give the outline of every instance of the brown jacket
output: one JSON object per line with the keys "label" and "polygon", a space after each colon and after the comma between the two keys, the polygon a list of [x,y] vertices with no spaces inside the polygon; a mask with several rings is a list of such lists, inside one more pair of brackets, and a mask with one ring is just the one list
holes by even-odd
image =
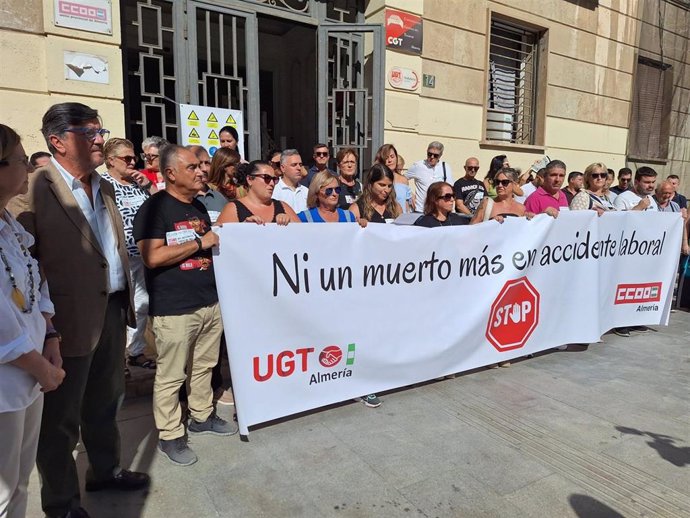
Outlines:
{"label": "brown jacket", "polygon": [[[9,208],[21,224],[36,238],[33,253],[48,283],[51,299],[55,307],[54,325],[62,335],[61,354],[66,357],[85,356],[97,346],[102,330],[108,298],[108,264],[97,239],[82,212],[74,196],[59,172],[51,163],[29,175],[29,185],[27,194],[15,198]],[[130,323],[134,322],[130,273],[122,222],[116,205],[113,187],[106,181],[101,180],[100,191],[111,220],[114,224],[118,245],[118,250],[127,279],[130,303],[127,318]]]}

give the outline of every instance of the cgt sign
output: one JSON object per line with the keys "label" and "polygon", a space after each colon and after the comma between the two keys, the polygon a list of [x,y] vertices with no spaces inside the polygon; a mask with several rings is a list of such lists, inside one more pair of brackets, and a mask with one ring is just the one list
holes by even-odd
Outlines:
{"label": "cgt sign", "polygon": [[540,297],[538,292],[525,276],[521,278],[507,281],[492,304],[485,335],[488,340],[498,351],[502,352],[517,349],[524,346],[539,322],[539,309]]}

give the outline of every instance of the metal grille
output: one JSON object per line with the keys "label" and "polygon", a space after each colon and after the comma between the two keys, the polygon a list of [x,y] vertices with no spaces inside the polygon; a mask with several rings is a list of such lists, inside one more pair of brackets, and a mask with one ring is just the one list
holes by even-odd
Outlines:
{"label": "metal grille", "polygon": [[127,59],[128,94],[127,98],[130,138],[136,143],[149,136],[162,136],[172,142],[177,142],[177,131],[176,84],[173,2],[165,0],[143,0],[137,2],[127,1],[124,6],[126,19],[133,20],[126,27],[124,38],[126,43]]}
{"label": "metal grille", "polygon": [[535,117],[538,53],[538,34],[492,19],[490,40],[488,98],[486,140],[498,141],[521,144],[534,144],[535,136]]}
{"label": "metal grille", "polygon": [[305,14],[309,14],[310,10],[310,0],[251,0],[260,3],[261,3],[280,8],[285,9],[289,11],[294,12]]}

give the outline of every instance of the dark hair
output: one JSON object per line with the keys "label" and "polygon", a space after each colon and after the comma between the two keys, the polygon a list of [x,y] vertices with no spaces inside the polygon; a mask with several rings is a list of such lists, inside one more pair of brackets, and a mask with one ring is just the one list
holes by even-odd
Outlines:
{"label": "dark hair", "polygon": [[11,128],[3,124],[0,124],[0,161],[5,162],[20,144],[21,140],[20,136]]}
{"label": "dark hair", "polygon": [[80,126],[89,121],[96,119],[100,121],[98,111],[83,104],[74,102],[66,102],[51,106],[44,115],[42,119],[42,126],[41,130],[50,152],[54,154],[56,150],[51,143],[49,139],[50,135],[63,136],[70,126]]}
{"label": "dark hair", "polygon": [[[394,183],[394,173],[388,167],[383,164],[375,163],[369,170],[365,177],[363,189],[362,193],[363,209],[361,216],[370,222],[374,209],[371,203],[372,199],[372,185],[385,177]],[[400,215],[399,205],[396,200],[395,189],[391,189],[386,205],[387,210],[395,217]]]}
{"label": "dark hair", "polygon": [[436,209],[436,203],[442,191],[444,186],[449,186],[452,190],[452,186],[446,182],[438,181],[433,183],[428,187],[425,200],[424,207],[423,211],[425,215],[434,214]]}
{"label": "dark hair", "polygon": [[[328,149],[328,145],[323,143],[318,143],[313,146],[313,153],[315,153],[317,149],[324,148],[324,147]],[[330,155],[330,151],[329,149],[329,153]]]}
{"label": "dark hair", "polygon": [[494,176],[499,170],[503,168],[503,164],[508,156],[505,155],[499,155],[492,158],[487,176],[488,180],[493,180]]}
{"label": "dark hair", "polygon": [[270,162],[273,157],[277,154],[277,155],[281,155],[282,151],[278,149],[270,149],[265,156],[265,160],[266,162]]}
{"label": "dark hair", "polygon": [[386,159],[390,153],[391,150],[395,152],[397,161],[398,154],[397,150],[393,144],[383,144],[378,150],[375,156],[374,162],[376,163],[385,164]]}
{"label": "dark hair", "polygon": [[230,133],[233,138],[239,143],[239,136],[237,131],[234,127],[230,126],[225,126],[221,128],[221,129],[218,133],[219,137],[221,133],[225,132]]}
{"label": "dark hair", "polygon": [[628,175],[628,174],[632,175],[632,171],[631,169],[627,167],[622,167],[624,168],[619,169],[618,176],[619,180],[622,175]]}
{"label": "dark hair", "polygon": [[667,180],[671,180],[672,179],[676,180],[680,180],[680,177],[678,175],[674,174],[671,174],[667,176]]}
{"label": "dark hair", "polygon": [[226,181],[226,169],[228,166],[237,165],[241,162],[241,156],[237,151],[229,148],[218,148],[214,154],[211,161],[211,165],[208,177],[208,182],[216,187],[225,185]]}
{"label": "dark hair", "polygon": [[177,164],[177,154],[182,151],[186,151],[185,147],[174,144],[167,144],[159,149],[159,157],[160,171],[166,179],[165,170],[169,168],[173,168],[174,169]]}
{"label": "dark hair", "polygon": [[37,160],[41,158],[49,158],[53,156],[49,153],[44,151],[39,151],[34,153],[33,153],[30,158],[30,162],[32,166],[36,167],[37,165]]}
{"label": "dark hair", "polygon": [[561,169],[565,170],[567,169],[566,165],[563,161],[559,160],[552,160],[545,167],[547,175],[551,170],[556,169]]}
{"label": "dark hair", "polygon": [[569,182],[578,177],[582,177],[583,175],[583,173],[578,171],[571,171],[568,176],[568,177],[567,181]]}
{"label": "dark hair", "polygon": [[647,166],[642,166],[636,170],[635,177],[635,181],[639,181],[642,177],[655,177],[657,176],[657,172],[652,168]]}
{"label": "dark hair", "polygon": [[247,177],[251,176],[255,174],[259,173],[259,168],[263,166],[267,167],[272,170],[272,166],[268,162],[260,160],[256,160],[249,163],[242,163],[238,166],[237,171],[235,175],[235,179],[238,185],[248,187]]}

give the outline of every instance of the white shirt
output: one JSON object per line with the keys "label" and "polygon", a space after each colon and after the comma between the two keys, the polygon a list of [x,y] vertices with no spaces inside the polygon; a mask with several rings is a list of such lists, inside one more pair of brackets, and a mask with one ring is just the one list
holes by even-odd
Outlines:
{"label": "white shirt", "polygon": [[515,201],[524,204],[528,196],[535,192],[537,188],[531,181],[521,186],[523,192],[523,196],[514,196]]}
{"label": "white shirt", "polygon": [[424,212],[424,205],[428,188],[433,182],[444,181],[444,169],[443,164],[445,163],[446,182],[452,186],[454,182],[451,168],[447,163],[439,161],[434,168],[430,167],[425,160],[421,160],[412,165],[404,175],[409,179],[414,180],[416,196],[415,201],[415,212]]}
{"label": "white shirt", "polygon": [[[614,206],[617,210],[631,210],[643,199],[630,189],[619,194],[613,202]],[[658,211],[658,206],[652,195],[647,196],[650,200],[650,205],[644,210],[651,211]]]}
{"label": "white shirt", "polygon": [[302,185],[298,185],[296,189],[289,187],[281,178],[275,187],[272,197],[275,200],[282,201],[286,203],[297,213],[301,212],[307,209],[307,200],[308,188]]}
{"label": "white shirt", "polygon": [[73,194],[83,214],[94,233],[100,245],[108,264],[109,294],[126,289],[126,275],[117,248],[117,241],[116,232],[104,202],[100,189],[101,176],[94,171],[91,175],[91,186],[94,203],[93,207],[80,181],[65,170],[55,159],[51,158],[52,163],[58,170]]}
{"label": "white shirt", "polygon": [[49,295],[47,283],[40,284],[40,275],[37,262],[30,256],[27,262],[19,244],[20,240],[27,250],[34,244],[34,239],[8,212],[3,211],[0,221],[0,247],[11,269],[18,288],[24,296],[26,306],[30,305],[30,282],[27,263],[31,265],[34,282],[34,290],[35,301],[31,313],[23,313],[11,298],[12,286],[5,264],[0,259],[0,413],[20,410],[29,406],[41,393],[36,379],[27,372],[8,363],[33,350],[42,353],[46,329],[46,324],[42,312],[52,316],[54,311]]}

